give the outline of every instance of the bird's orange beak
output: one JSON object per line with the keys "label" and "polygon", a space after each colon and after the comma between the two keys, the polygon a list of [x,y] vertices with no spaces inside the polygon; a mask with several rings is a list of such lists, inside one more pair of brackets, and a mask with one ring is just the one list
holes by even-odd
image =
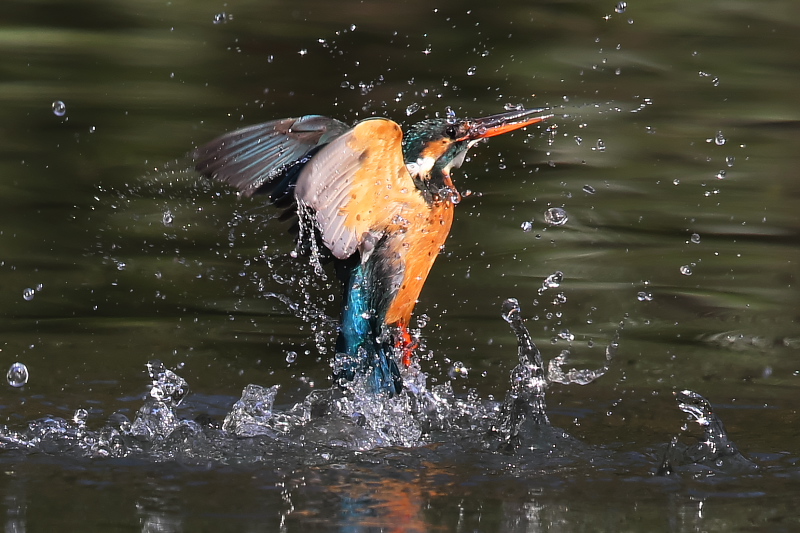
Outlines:
{"label": "bird's orange beak", "polygon": [[533,109],[529,110],[517,110],[475,119],[469,119],[465,121],[468,127],[466,136],[457,140],[476,140],[495,136],[522,128],[545,120],[552,117],[552,114],[540,115],[548,109]]}

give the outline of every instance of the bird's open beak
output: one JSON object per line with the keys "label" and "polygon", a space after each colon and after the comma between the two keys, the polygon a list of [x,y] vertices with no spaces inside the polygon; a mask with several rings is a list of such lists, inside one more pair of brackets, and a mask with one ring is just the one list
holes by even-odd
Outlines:
{"label": "bird's open beak", "polygon": [[550,114],[541,115],[548,109],[531,109],[529,110],[517,110],[475,119],[470,119],[466,120],[468,126],[467,135],[459,140],[476,140],[495,136],[522,128],[545,120],[554,116]]}

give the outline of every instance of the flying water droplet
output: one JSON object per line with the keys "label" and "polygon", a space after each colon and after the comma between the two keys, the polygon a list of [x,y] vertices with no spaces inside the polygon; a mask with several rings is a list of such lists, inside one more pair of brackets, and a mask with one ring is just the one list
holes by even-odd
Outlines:
{"label": "flying water droplet", "polygon": [[522,104],[518,104],[506,103],[504,106],[504,110],[507,111],[520,111],[524,110],[524,106]]}
{"label": "flying water droplet", "polygon": [[525,232],[529,232],[532,231],[533,225],[531,221],[524,221],[521,225],[521,229]]}
{"label": "flying water droplet", "polygon": [[417,103],[416,102],[411,104],[406,108],[406,116],[410,116],[420,110],[421,106]]}
{"label": "flying water droplet", "polygon": [[544,216],[545,222],[552,226],[559,226],[564,225],[568,221],[568,217],[567,212],[563,209],[558,207],[554,207],[546,210]]}
{"label": "flying water droplet", "polygon": [[22,387],[28,382],[29,374],[27,367],[22,363],[16,362],[11,365],[7,373],[7,382],[14,387]]}
{"label": "flying water droplet", "polygon": [[623,1],[619,1],[621,2],[618,2],[615,8],[615,12],[619,14],[621,14],[625,12],[627,8],[627,3]]}
{"label": "flying water droplet", "polygon": [[27,301],[31,301],[34,298],[35,294],[35,289],[31,288],[25,288],[23,292],[23,299]]}
{"label": "flying water droplet", "polygon": [[653,297],[652,293],[642,291],[638,293],[637,298],[640,301],[652,301]]}
{"label": "flying water droplet", "polygon": [[476,71],[476,67],[474,66],[472,66],[467,69],[467,74],[468,76],[472,76],[475,75]]}
{"label": "flying water droplet", "polygon": [[679,270],[682,275],[690,276],[692,273],[691,267],[688,265],[682,265]]}
{"label": "flying water droplet", "polygon": [[733,156],[729,156],[725,159],[727,167],[731,167],[734,165],[735,161],[735,157]]}
{"label": "flying water droplet", "polygon": [[582,189],[585,192],[589,194],[595,194],[596,191],[595,188],[589,185],[584,185]]}
{"label": "flying water droplet", "polygon": [[695,233],[693,233],[690,238],[690,241],[695,244],[697,244],[701,242],[701,238],[699,234]]}
{"label": "flying water droplet", "polygon": [[290,364],[295,362],[297,358],[298,354],[296,352],[292,351],[288,351],[286,355],[286,362]]}
{"label": "flying water droplet", "polygon": [[457,119],[455,111],[449,106],[447,106],[445,110],[446,118],[446,122],[449,124],[455,124],[457,121]]}
{"label": "flying water droplet", "polygon": [[226,23],[231,20],[233,20],[233,17],[224,12],[220,12],[222,13],[215,14],[213,19],[213,23],[216,24],[222,24]]}
{"label": "flying water droplet", "polygon": [[575,136],[574,139],[577,145],[581,145],[583,140],[582,137],[578,136]]}
{"label": "flying water droplet", "polygon": [[170,226],[173,224],[174,220],[174,216],[171,212],[170,210],[167,210],[163,213],[162,218],[162,222],[164,226]]}
{"label": "flying water droplet", "polygon": [[571,333],[568,329],[564,329],[558,333],[558,337],[563,340],[566,340],[570,342],[574,341],[574,334]]}
{"label": "flying water droplet", "polygon": [[66,114],[66,107],[65,103],[59,100],[57,100],[52,103],[52,111],[55,116],[61,117]]}
{"label": "flying water droplet", "polygon": [[720,180],[725,179],[726,175],[726,170],[722,169],[724,170],[719,170],[715,177]]}
{"label": "flying water droplet", "polygon": [[556,288],[560,286],[564,279],[564,275],[562,271],[556,271],[545,278],[543,282],[541,290],[545,290],[551,288]]}
{"label": "flying water droplet", "polygon": [[606,148],[604,141],[602,139],[598,139],[596,145],[595,150],[600,152],[604,152]]}
{"label": "flying water droplet", "polygon": [[724,136],[722,131],[718,131],[715,136],[714,139],[715,144],[721,146],[725,144],[726,144],[727,140]]}
{"label": "flying water droplet", "polygon": [[463,378],[467,378],[469,373],[469,369],[460,361],[455,361],[448,371],[448,374],[451,379],[455,379],[459,377]]}

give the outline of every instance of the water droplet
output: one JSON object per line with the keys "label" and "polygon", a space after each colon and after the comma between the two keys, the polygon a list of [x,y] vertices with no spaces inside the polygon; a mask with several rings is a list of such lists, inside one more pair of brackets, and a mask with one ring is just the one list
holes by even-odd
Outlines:
{"label": "water droplet", "polygon": [[715,177],[720,180],[725,179],[726,175],[726,170],[719,170]]}
{"label": "water droplet", "polygon": [[467,69],[467,74],[468,76],[472,76],[475,75],[476,71],[476,67],[474,66],[472,66]]}
{"label": "water droplet", "polygon": [[598,139],[595,148],[597,151],[604,152],[606,148],[604,141],[602,139]]}
{"label": "water droplet", "polygon": [[509,298],[503,302],[502,307],[502,315],[503,319],[510,323],[518,317],[520,312],[520,308],[518,300],[514,298]]}
{"label": "water droplet", "polygon": [[583,140],[582,137],[578,136],[575,136],[574,139],[577,145],[581,145]]}
{"label": "water droplet", "polygon": [[449,106],[447,106],[445,110],[447,124],[455,124],[457,121],[457,119],[455,111]]}
{"label": "water droplet", "polygon": [[524,110],[524,106],[522,104],[518,104],[506,103],[504,106],[504,110],[507,111],[520,111]]}
{"label": "water droplet", "polygon": [[92,133],[96,132],[96,127],[94,126],[90,126],[88,131],[90,132],[88,133]]}
{"label": "water droplet", "polygon": [[618,2],[615,8],[615,12],[620,14],[625,12],[627,8],[627,3],[623,1],[619,1],[621,2]]}
{"label": "water droplet", "polygon": [[640,301],[652,301],[653,297],[652,293],[642,291],[638,293],[637,298]]}
{"label": "water droplet", "polygon": [[691,267],[688,265],[682,265],[679,270],[682,275],[690,276],[692,273]]}
{"label": "water droplet", "polygon": [[595,188],[589,185],[584,185],[582,189],[585,192],[589,194],[595,194],[596,191]]}
{"label": "water droplet", "polygon": [[307,49],[302,49],[297,53],[302,56],[303,56],[307,55],[308,51]]}
{"label": "water droplet", "polygon": [[267,56],[267,62],[269,63],[273,63],[274,61],[274,55],[271,54]]}
{"label": "water droplet", "polygon": [[87,410],[83,408],[79,408],[74,412],[73,417],[73,422],[78,425],[81,426],[85,425],[87,419],[89,414]]}
{"label": "water droplet", "polygon": [[525,232],[529,232],[533,229],[533,225],[531,221],[526,221],[521,224],[521,229]]}
{"label": "water droplet", "polygon": [[697,244],[701,242],[701,238],[699,234],[695,233],[693,233],[690,238],[690,241],[695,244]]}
{"label": "water droplet", "polygon": [[673,184],[675,185],[679,185],[680,183],[680,179],[676,178],[673,180]]}
{"label": "water droplet", "polygon": [[725,159],[727,167],[731,167],[734,165],[735,161],[735,157],[733,156],[729,156]]}
{"label": "water droplet", "polygon": [[448,371],[448,374],[452,380],[458,377],[464,378],[468,378],[469,369],[465,366],[463,362],[459,361],[455,361]]}
{"label": "water droplet", "polygon": [[410,116],[420,110],[421,106],[417,103],[416,102],[411,104],[406,108],[406,116]]}
{"label": "water droplet", "polygon": [[556,288],[560,286],[564,279],[564,275],[562,271],[556,271],[545,278],[542,285],[542,289],[545,290],[551,288]]}
{"label": "water droplet", "polygon": [[65,103],[59,100],[57,100],[52,103],[52,110],[55,116],[61,117],[66,114],[66,107]]}
{"label": "water droplet", "polygon": [[722,132],[723,131],[718,131],[714,139],[715,144],[720,146],[726,144],[727,141]]}
{"label": "water droplet", "polygon": [[220,12],[222,13],[215,14],[213,19],[213,23],[216,24],[222,24],[226,23],[230,20],[233,20],[233,17],[224,12]]}
{"label": "water droplet", "polygon": [[564,329],[558,333],[558,337],[563,340],[566,340],[570,342],[574,340],[574,336],[568,329]]}
{"label": "water droplet", "polygon": [[35,295],[35,289],[31,288],[25,288],[23,292],[23,299],[27,301],[29,301],[33,299]]}
{"label": "water droplet", "polygon": [[712,80],[712,85],[716,87],[717,86],[719,86],[720,81],[718,77],[714,77]]}
{"label": "water droplet", "polygon": [[166,210],[163,214],[162,217],[162,221],[163,225],[167,226],[171,226],[173,224],[174,220],[174,216],[171,212],[170,210]]}
{"label": "water droplet", "polygon": [[545,211],[544,218],[546,223],[553,226],[560,226],[565,224],[568,220],[568,216],[565,210],[558,207],[553,207],[555,208],[550,208]]}
{"label": "water droplet", "polygon": [[290,364],[295,362],[297,358],[298,354],[296,352],[292,351],[288,351],[286,355],[286,362]]}
{"label": "water droplet", "polygon": [[11,365],[7,373],[7,380],[9,384],[14,387],[21,387],[27,383],[29,378],[29,373],[27,367],[22,363],[16,362]]}

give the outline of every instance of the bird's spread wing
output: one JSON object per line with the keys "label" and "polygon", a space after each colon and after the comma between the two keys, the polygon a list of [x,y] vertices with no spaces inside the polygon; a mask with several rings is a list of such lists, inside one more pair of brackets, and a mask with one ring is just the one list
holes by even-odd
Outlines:
{"label": "bird's spread wing", "polygon": [[303,168],[297,180],[295,195],[298,204],[311,208],[326,247],[339,259],[345,259],[358,250],[362,255],[370,252],[369,247],[384,234],[395,231],[403,231],[409,220],[421,213],[427,213],[427,206],[421,193],[415,186],[404,162],[402,150],[402,131],[396,123],[387,119],[376,118],[363,121],[316,153]]}
{"label": "bird's spread wing", "polygon": [[[349,126],[338,120],[316,115],[310,115],[299,118],[289,118],[267,122],[228,133],[197,149],[193,154],[197,171],[206,176],[226,182],[237,188],[242,196],[248,197],[258,191],[274,192],[269,185],[280,176],[285,176],[290,169],[318,147],[324,145],[348,130]],[[290,185],[276,182],[275,186],[282,190]],[[281,196],[286,191],[280,190],[275,192]]]}

